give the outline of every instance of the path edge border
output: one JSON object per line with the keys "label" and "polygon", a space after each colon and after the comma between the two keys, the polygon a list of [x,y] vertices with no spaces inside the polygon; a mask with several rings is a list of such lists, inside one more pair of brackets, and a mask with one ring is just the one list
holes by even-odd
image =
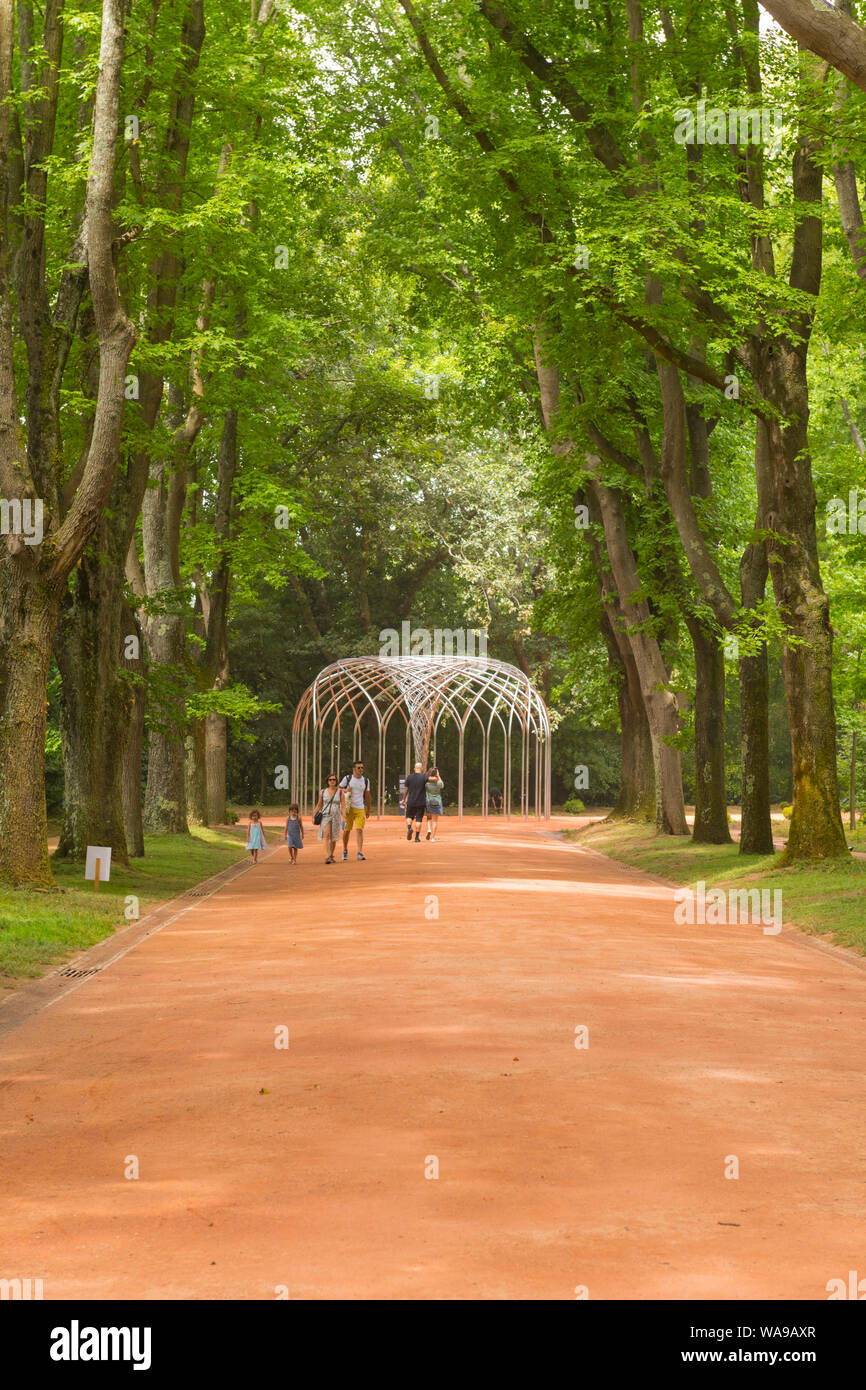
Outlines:
{"label": "path edge border", "polygon": [[[860,954],[847,947],[824,941],[795,924],[784,925],[778,935],[779,939],[831,957],[841,963],[852,966],[862,972],[866,972],[866,956]],[[575,841],[562,840],[573,848],[597,857],[649,879],[657,884],[674,890],[684,886],[662,876],[629,864],[591,846]],[[552,831],[553,834],[559,837],[560,831]]]}
{"label": "path edge border", "polygon": [[[0,1004],[0,1039],[34,1016],[82,986],[149,937],[157,933],[241,875],[251,870],[253,866],[245,856],[157,906],[137,921],[120,928],[84,951],[60,961],[43,975],[13,990]],[[282,846],[272,846],[263,859],[269,858]]]}

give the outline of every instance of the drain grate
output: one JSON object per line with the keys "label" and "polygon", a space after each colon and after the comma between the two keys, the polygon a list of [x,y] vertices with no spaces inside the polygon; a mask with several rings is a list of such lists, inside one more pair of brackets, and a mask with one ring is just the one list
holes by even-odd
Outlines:
{"label": "drain grate", "polygon": [[58,970],[57,974],[69,978],[83,978],[98,972],[102,967],[96,967],[80,970],[69,967]]}

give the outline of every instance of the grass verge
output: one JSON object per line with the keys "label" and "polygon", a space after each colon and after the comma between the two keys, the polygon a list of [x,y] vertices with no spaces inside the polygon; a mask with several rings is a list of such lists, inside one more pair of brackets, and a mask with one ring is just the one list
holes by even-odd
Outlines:
{"label": "grass verge", "polygon": [[846,860],[778,868],[778,855],[740,857],[737,846],[711,846],[694,844],[689,838],[658,836],[649,827],[623,822],[612,822],[564,832],[569,839],[577,840],[621,862],[665,878],[675,884],[693,886],[701,879],[709,886],[744,888],[756,886],[781,889],[784,922],[866,955],[866,861]]}
{"label": "grass verge", "polygon": [[160,902],[167,901],[244,857],[245,829],[210,829],[195,827],[190,836],[155,835],[145,837],[146,857],[132,860],[129,868],[112,864],[110,881],[94,892],[92,882],[85,886],[83,864],[51,860],[58,890],[50,891],[15,890],[0,887],[0,993],[22,979],[37,977],[62,958],[92,946],[128,924],[125,914],[127,896],[136,895],[141,918]]}

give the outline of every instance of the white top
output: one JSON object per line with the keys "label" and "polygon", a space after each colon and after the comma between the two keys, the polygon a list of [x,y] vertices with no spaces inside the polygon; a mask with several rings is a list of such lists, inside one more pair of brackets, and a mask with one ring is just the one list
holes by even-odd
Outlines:
{"label": "white top", "polygon": [[349,800],[351,808],[363,808],[365,804],[364,797],[367,779],[363,776],[357,779],[354,775],[350,777],[346,777],[341,781],[340,786],[349,790]]}

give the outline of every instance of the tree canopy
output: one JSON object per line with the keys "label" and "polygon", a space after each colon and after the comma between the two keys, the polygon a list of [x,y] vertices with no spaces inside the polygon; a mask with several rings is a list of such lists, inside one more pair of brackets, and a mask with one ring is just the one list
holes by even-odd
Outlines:
{"label": "tree canopy", "polygon": [[191,820],[221,824],[231,799],[280,800],[274,769],[290,758],[293,709],[319,668],[340,657],[378,652],[386,628],[483,629],[491,653],[532,678],[552,711],[555,802],[579,795],[672,834],[692,833],[696,840],[727,842],[730,801],[741,804],[743,854],[772,850],[771,802],[794,803],[786,856],[819,860],[847,853],[843,822],[864,799],[866,519],[863,176],[866,37],[859,5],[645,3],[560,0],[358,0],[165,1],[0,2],[0,877],[17,885],[49,886],[48,814],[62,818],[58,855],[83,857],[87,844],[110,844],[119,859],[144,853],[144,830],[186,834]]}

